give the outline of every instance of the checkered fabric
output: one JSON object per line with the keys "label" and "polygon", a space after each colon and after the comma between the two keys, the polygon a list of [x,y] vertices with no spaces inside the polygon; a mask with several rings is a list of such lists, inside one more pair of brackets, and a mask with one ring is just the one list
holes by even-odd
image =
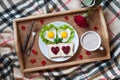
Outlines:
{"label": "checkered fabric", "polygon": [[108,29],[110,37],[111,59],[109,60],[102,61],[91,63],[84,64],[75,66],[69,67],[65,69],[58,68],[42,71],[41,71],[34,73],[30,73],[26,75],[23,75],[20,70],[19,68],[20,68],[17,56],[15,50],[14,46],[15,48],[13,33],[13,26],[12,21],[13,19],[27,16],[32,15],[49,13],[54,12],[62,11],[72,9],[76,9],[81,7],[82,6],[80,2],[80,0],[0,0],[0,80],[12,80],[16,79],[17,80],[86,80],[90,79],[95,80],[107,80],[117,78],[115,79],[120,79],[120,0],[103,0],[102,4],[105,16],[106,21],[108,26]]}

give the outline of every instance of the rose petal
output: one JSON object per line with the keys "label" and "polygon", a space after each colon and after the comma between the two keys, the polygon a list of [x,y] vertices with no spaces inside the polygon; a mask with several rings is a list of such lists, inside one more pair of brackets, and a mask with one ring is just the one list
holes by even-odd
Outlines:
{"label": "rose petal", "polygon": [[96,26],[93,28],[96,32],[98,29],[98,27]]}
{"label": "rose petal", "polygon": [[44,24],[44,20],[41,19],[40,22],[42,24]]}
{"label": "rose petal", "polygon": [[21,28],[24,32],[25,29],[25,26],[21,26]]}
{"label": "rose petal", "polygon": [[83,56],[81,55],[79,55],[79,59],[83,59]]}
{"label": "rose petal", "polygon": [[32,53],[35,54],[37,54],[37,50],[33,49],[32,48]]}
{"label": "rose petal", "polygon": [[67,16],[63,17],[66,19],[64,20],[69,20],[69,17]]}
{"label": "rose petal", "polygon": [[31,63],[34,64],[32,63],[36,63],[36,59],[31,59]]}
{"label": "rose petal", "polygon": [[88,51],[86,51],[86,55],[90,55],[91,53]]}
{"label": "rose petal", "polygon": [[46,63],[43,59],[43,61],[41,61],[41,63],[44,67],[46,64]]}

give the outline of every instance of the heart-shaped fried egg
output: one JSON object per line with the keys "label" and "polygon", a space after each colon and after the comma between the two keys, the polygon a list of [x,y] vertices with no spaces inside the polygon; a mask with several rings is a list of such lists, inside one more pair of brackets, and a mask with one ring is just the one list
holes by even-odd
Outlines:
{"label": "heart-shaped fried egg", "polygon": [[48,40],[52,42],[54,42],[54,40],[56,37],[56,29],[55,28],[51,28],[48,32],[47,29],[44,33],[44,37]]}
{"label": "heart-shaped fried egg", "polygon": [[58,32],[58,38],[62,38],[62,42],[67,42],[70,37],[71,31],[69,29],[63,30],[64,29],[59,29]]}

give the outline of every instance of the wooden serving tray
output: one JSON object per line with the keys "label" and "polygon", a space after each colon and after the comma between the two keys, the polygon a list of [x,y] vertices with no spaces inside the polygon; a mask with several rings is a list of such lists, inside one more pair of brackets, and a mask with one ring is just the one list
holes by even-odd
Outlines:
{"label": "wooden serving tray", "polygon": [[[62,12],[53,13],[40,15],[33,16],[16,19],[13,20],[14,28],[14,33],[16,48],[17,55],[19,60],[21,70],[25,73],[28,72],[36,71],[41,70],[50,69],[60,67],[65,67],[80,64],[86,63],[90,62],[103,60],[110,59],[110,55],[109,40],[107,28],[103,13],[102,8],[100,7],[95,7],[91,13],[90,12],[89,19],[89,26],[88,28],[84,28],[78,27],[74,21],[74,20],[73,16],[75,15],[85,13],[83,12],[88,11],[89,8],[83,8],[75,10],[70,10]],[[39,28],[39,32],[40,32],[42,28],[42,23],[41,25],[40,20],[44,20],[44,24],[47,24],[56,21],[62,21],[68,23],[73,26],[76,31],[77,31],[79,38],[80,38],[82,34],[86,31],[88,31],[92,30],[97,32],[100,36],[102,40],[102,45],[104,48],[104,50],[103,51],[97,50],[89,53],[92,53],[89,55],[86,54],[86,50],[82,48],[81,44],[79,42],[79,47],[76,53],[73,57],[66,61],[62,62],[54,62],[49,60],[42,54],[38,44],[39,33],[38,32],[35,38],[35,42],[32,49],[36,49],[37,50],[37,54],[36,55],[31,52],[30,56],[28,57],[27,57],[25,52],[24,54],[21,50],[21,44],[25,43],[24,42],[24,38],[26,37],[27,31],[28,30],[32,20],[33,20],[40,26]],[[45,66],[41,65],[41,61],[45,60],[46,64]],[[32,64],[30,60],[32,59],[36,59],[36,63],[34,63]],[[23,25],[25,26],[25,30],[22,30],[21,27]],[[83,57],[81,60],[79,57],[79,55],[82,55]],[[65,18],[66,15],[69,19],[67,21]],[[94,29],[95,25],[97,28],[97,30]]]}

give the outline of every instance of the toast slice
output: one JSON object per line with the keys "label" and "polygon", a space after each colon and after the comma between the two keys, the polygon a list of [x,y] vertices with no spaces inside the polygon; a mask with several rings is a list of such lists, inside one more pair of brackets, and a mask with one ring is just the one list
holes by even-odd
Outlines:
{"label": "toast slice", "polygon": [[73,48],[74,44],[72,43],[59,43],[60,50],[62,57],[73,56],[74,55],[73,50]]}
{"label": "toast slice", "polygon": [[51,44],[47,45],[49,51],[49,55],[51,58],[55,58],[60,57],[62,56],[60,50],[59,44]]}

